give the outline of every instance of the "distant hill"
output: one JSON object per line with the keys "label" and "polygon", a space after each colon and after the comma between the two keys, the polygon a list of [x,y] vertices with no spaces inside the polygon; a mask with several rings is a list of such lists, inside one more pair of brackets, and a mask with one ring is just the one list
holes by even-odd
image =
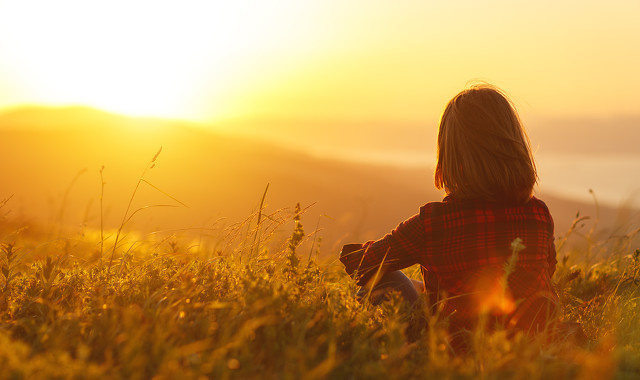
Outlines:
{"label": "distant hill", "polygon": [[538,145],[548,152],[574,152],[595,154],[606,153],[632,153],[637,154],[640,150],[638,143],[640,139],[640,116],[630,116],[606,117],[596,118],[550,118],[533,120],[527,125],[534,145]]}
{"label": "distant hill", "polygon": [[[107,226],[115,227],[119,225],[135,185],[144,168],[162,145],[162,151],[154,167],[144,176],[153,184],[189,207],[147,209],[136,215],[130,227],[146,231],[221,226],[243,221],[257,209],[265,186],[269,184],[265,214],[284,208],[292,209],[298,201],[304,207],[312,205],[302,218],[307,234],[320,227],[324,253],[336,253],[341,244],[378,238],[403,220],[417,212],[423,203],[442,199],[441,193],[433,187],[431,170],[360,164],[330,159],[320,159],[264,141],[207,131],[190,124],[166,120],[130,118],[85,108],[42,109],[32,108],[0,114],[0,200],[13,195],[6,208],[11,209],[13,217],[44,223],[60,224],[78,228],[82,225],[98,228],[101,190],[100,169],[104,164],[104,206]],[[586,213],[592,212],[592,206],[545,196],[556,220],[556,233],[564,232],[579,209]],[[133,208],[153,204],[179,204],[143,183]],[[602,208],[602,218],[613,220],[614,210]]]}
{"label": "distant hill", "polygon": [[[280,119],[274,118],[257,118],[243,121],[227,122],[232,130],[251,136],[259,136],[266,140],[285,140],[289,145],[296,146],[310,145],[315,151],[352,150],[357,152],[380,151],[423,153],[427,151],[435,151],[438,124],[438,120],[427,120],[423,123],[379,120],[375,121],[355,120],[348,121]],[[546,153],[584,153],[595,154],[616,153],[640,153],[637,141],[640,141],[640,115],[631,115],[605,118],[585,117],[586,118],[566,117],[531,118],[524,121],[534,147],[538,147]],[[313,144],[308,144],[310,131],[323,131],[314,135]]]}

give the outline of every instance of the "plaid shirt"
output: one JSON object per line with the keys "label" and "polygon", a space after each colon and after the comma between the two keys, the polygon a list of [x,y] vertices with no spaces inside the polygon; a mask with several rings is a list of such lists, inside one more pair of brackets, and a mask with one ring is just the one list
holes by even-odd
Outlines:
{"label": "plaid shirt", "polygon": [[[458,200],[447,197],[441,202],[431,202],[421,207],[418,214],[401,223],[390,233],[379,240],[356,245],[348,245],[343,248],[340,259],[343,263],[348,274],[357,280],[358,285],[364,285],[375,275],[382,264],[382,271],[398,270],[416,264],[421,264],[425,287],[433,304],[444,294],[448,297],[448,310],[464,318],[473,316],[477,311],[478,297],[465,297],[491,288],[487,283],[504,276],[505,264],[512,254],[512,242],[519,237],[526,248],[519,252],[515,269],[508,277],[508,292],[518,309],[522,309],[522,300],[532,300],[539,294],[555,303],[555,296],[550,279],[555,270],[556,258],[553,234],[554,228],[553,220],[545,203],[534,197],[524,205],[512,206],[473,200]],[[487,293],[480,296],[486,299]]]}

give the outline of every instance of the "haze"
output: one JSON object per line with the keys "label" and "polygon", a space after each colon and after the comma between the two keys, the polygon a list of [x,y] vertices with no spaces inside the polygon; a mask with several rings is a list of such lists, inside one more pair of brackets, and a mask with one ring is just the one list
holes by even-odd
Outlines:
{"label": "haze", "polygon": [[80,104],[120,113],[180,118],[221,124],[222,120],[264,118],[342,121],[346,120],[431,122],[438,117],[446,101],[471,79],[484,79],[506,89],[515,99],[524,116],[603,116],[636,114],[640,59],[640,25],[637,21],[640,5],[637,1],[541,1],[533,2],[493,1],[369,1],[365,3],[348,1],[190,1],[186,2],[114,1],[100,3],[72,0],[54,2],[29,0],[0,2],[0,109],[28,103],[55,105]]}
{"label": "haze", "polygon": [[[57,1],[0,1],[0,126],[4,156],[3,170],[19,180],[6,181],[0,189],[0,201],[15,193],[16,209],[56,213],[65,189],[80,169],[87,167],[91,177],[83,186],[85,197],[95,199],[98,168],[104,163],[112,176],[130,174],[163,144],[169,169],[162,177],[167,185],[178,181],[199,206],[214,201],[203,192],[192,193],[199,183],[205,190],[224,177],[225,181],[217,199],[225,206],[200,213],[198,223],[210,216],[247,215],[267,182],[276,183],[272,189],[280,207],[291,207],[297,190],[309,204],[322,198],[320,215],[330,208],[341,230],[354,225],[351,216],[378,210],[380,221],[362,236],[375,237],[416,210],[422,202],[437,199],[430,177],[438,118],[448,100],[474,79],[493,83],[510,94],[531,134],[540,168],[541,194],[591,202],[590,188],[610,206],[617,206],[640,188],[640,180],[630,174],[640,169],[640,115],[638,104],[640,53],[640,4],[636,1],[582,2],[444,1],[241,1],[191,1],[179,2],[129,1],[91,2],[67,0]],[[167,124],[156,118],[187,120],[206,134],[188,138],[162,132]],[[377,191],[369,194],[350,181],[349,195],[340,195],[340,183],[353,180],[360,169],[368,173],[363,180]],[[219,134],[247,156],[241,162],[230,152],[214,155]],[[153,117],[147,120],[116,118],[83,107],[65,111],[68,106],[90,107],[123,115]],[[370,206],[400,195],[399,189],[412,193],[401,204]],[[341,166],[334,159],[362,162],[338,176],[330,174]],[[263,150],[281,152],[257,166]],[[244,168],[235,172],[219,166],[224,162]],[[50,197],[57,206],[35,205]],[[101,129],[119,124],[116,135]],[[386,165],[373,174],[372,163]],[[573,207],[558,207],[572,215],[576,215]],[[413,174],[421,176],[408,191]],[[277,195],[278,186],[291,188]],[[233,203],[222,196],[235,195]],[[264,168],[267,162],[281,167]],[[203,172],[210,177],[200,184]],[[41,162],[51,165],[42,171]]]}

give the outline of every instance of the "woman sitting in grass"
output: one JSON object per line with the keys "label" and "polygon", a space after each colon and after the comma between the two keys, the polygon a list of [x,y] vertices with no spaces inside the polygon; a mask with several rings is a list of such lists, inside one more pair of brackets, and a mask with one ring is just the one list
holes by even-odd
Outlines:
{"label": "woman sitting in grass", "polygon": [[[378,304],[390,290],[398,291],[409,303],[418,300],[418,292],[425,291],[433,310],[441,310],[441,315],[449,318],[451,332],[474,329],[481,318],[491,327],[498,324],[535,333],[545,329],[555,312],[557,300],[551,281],[556,265],[553,220],[545,203],[532,195],[537,178],[536,168],[527,135],[513,105],[501,91],[489,85],[477,85],[461,92],[449,102],[441,118],[438,136],[438,157],[435,173],[435,186],[447,193],[442,202],[431,202],[421,207],[419,213],[398,225],[393,231],[379,240],[360,244],[350,244],[343,247],[340,257],[348,272],[362,287],[358,293],[359,297],[370,297],[371,303]],[[411,280],[399,271],[415,264],[421,264],[423,282]]]}

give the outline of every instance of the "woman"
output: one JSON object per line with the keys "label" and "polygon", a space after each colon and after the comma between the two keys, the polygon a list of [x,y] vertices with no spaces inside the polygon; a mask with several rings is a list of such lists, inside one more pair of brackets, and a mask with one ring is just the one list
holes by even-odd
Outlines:
{"label": "woman", "polygon": [[[537,180],[536,168],[527,135],[513,105],[501,91],[491,85],[478,85],[460,92],[447,105],[439,124],[437,165],[435,171],[435,186],[447,193],[442,202],[430,202],[421,207],[419,213],[398,225],[393,231],[379,240],[344,246],[340,256],[346,270],[362,287],[359,296],[371,296],[371,302],[378,303],[389,290],[398,290],[407,301],[414,302],[418,297],[418,291],[425,290],[431,304],[440,306],[444,315],[449,317],[451,331],[473,329],[482,315],[509,328],[518,328],[533,333],[545,329],[556,308],[557,299],[550,281],[556,266],[553,220],[545,203],[533,196],[533,188]],[[421,264],[423,283],[416,287],[400,270],[415,264]]]}

